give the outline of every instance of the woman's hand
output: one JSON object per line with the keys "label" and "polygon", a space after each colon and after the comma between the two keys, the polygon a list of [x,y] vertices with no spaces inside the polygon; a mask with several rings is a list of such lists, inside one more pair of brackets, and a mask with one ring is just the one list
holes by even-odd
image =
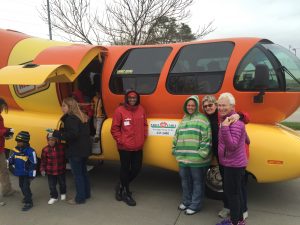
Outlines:
{"label": "woman's hand", "polygon": [[232,121],[231,121],[230,117],[226,117],[226,119],[222,122],[222,126],[228,126],[232,123],[234,122]]}
{"label": "woman's hand", "polygon": [[240,119],[240,115],[236,113],[236,114],[231,115],[229,118],[229,120],[232,122],[230,123],[235,123],[236,122]]}

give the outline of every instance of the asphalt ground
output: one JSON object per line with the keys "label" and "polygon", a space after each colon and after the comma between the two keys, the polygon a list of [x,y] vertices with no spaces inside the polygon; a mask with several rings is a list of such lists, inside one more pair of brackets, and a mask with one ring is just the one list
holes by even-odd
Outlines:
{"label": "asphalt ground", "polygon": [[[90,171],[90,176],[92,188],[92,197],[85,204],[79,205],[70,205],[63,201],[59,201],[53,205],[48,205],[49,195],[47,182],[47,178],[39,176],[32,183],[32,187],[34,206],[29,212],[21,212],[22,202],[21,204],[22,197],[18,187],[18,179],[12,176],[13,185],[19,191],[13,196],[2,199],[8,203],[4,206],[0,206],[0,225],[97,225],[213,225],[220,221],[217,215],[218,211],[222,208],[222,202],[205,198],[204,207],[202,211],[192,216],[188,216],[178,210],[177,207],[180,202],[181,196],[180,180],[178,174],[174,172],[152,167],[145,166],[139,176],[132,185],[133,195],[137,202],[137,206],[133,207],[129,207],[123,202],[119,202],[114,199],[114,189],[118,176],[119,167],[117,162],[106,162],[102,165],[97,167]],[[296,225],[300,224],[300,196],[299,191],[300,183],[300,179],[278,183],[258,184],[254,179],[249,179],[248,189],[249,213],[247,224],[254,225]],[[67,174],[68,196],[72,196],[74,192],[74,186],[72,176],[69,170]]]}

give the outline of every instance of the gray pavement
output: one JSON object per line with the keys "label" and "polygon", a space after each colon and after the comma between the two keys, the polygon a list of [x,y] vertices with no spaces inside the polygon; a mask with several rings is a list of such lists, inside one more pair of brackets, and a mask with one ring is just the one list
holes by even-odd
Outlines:
{"label": "gray pavement", "polygon": [[[205,199],[204,207],[202,211],[192,216],[187,216],[176,209],[180,201],[180,181],[177,173],[157,168],[145,166],[142,172],[132,186],[133,195],[137,202],[137,207],[130,207],[114,199],[114,188],[118,175],[118,162],[106,162],[102,165],[89,172],[90,173],[92,188],[92,198],[82,205],[70,205],[61,201],[53,205],[47,205],[49,195],[46,177],[37,177],[32,184],[32,190],[34,194],[34,207],[28,212],[21,212],[21,195],[20,191],[13,196],[8,198],[2,198],[8,203],[4,206],[0,206],[0,225],[96,225],[214,225],[220,220],[217,216],[218,211],[222,206],[221,202],[209,199]],[[254,225],[296,225],[300,224],[300,197],[299,193],[300,179],[280,183],[262,184],[257,184],[254,180],[250,179],[248,187],[249,195],[249,216],[247,224]],[[75,192],[71,175],[68,171],[67,176],[68,191],[69,195]],[[14,186],[17,188],[17,179],[12,177]]]}
{"label": "gray pavement", "polygon": [[298,108],[297,111],[295,111],[292,115],[288,117],[285,121],[290,122],[300,122],[300,108]]}

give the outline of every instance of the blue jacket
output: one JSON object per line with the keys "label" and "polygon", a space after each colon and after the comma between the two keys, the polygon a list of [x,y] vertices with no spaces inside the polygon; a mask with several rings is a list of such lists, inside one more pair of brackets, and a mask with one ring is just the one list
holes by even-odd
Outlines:
{"label": "blue jacket", "polygon": [[29,146],[25,146],[27,147],[19,148],[21,147],[15,147],[17,148],[13,149],[13,153],[9,158],[9,163],[14,166],[14,175],[17,176],[24,176],[35,177],[36,175],[36,171],[37,159],[36,154],[34,149]]}

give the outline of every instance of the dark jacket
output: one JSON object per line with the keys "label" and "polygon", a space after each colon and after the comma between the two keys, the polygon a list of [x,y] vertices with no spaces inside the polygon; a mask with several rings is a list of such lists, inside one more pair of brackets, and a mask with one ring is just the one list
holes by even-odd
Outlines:
{"label": "dark jacket", "polygon": [[54,131],[53,136],[60,139],[61,140],[65,140],[67,145],[66,152],[66,157],[86,157],[90,156],[92,147],[92,145],[90,137],[90,131],[89,124],[87,123],[82,123],[80,119],[77,117],[78,116],[65,114],[61,119],[63,123],[63,127],[58,131]]}

